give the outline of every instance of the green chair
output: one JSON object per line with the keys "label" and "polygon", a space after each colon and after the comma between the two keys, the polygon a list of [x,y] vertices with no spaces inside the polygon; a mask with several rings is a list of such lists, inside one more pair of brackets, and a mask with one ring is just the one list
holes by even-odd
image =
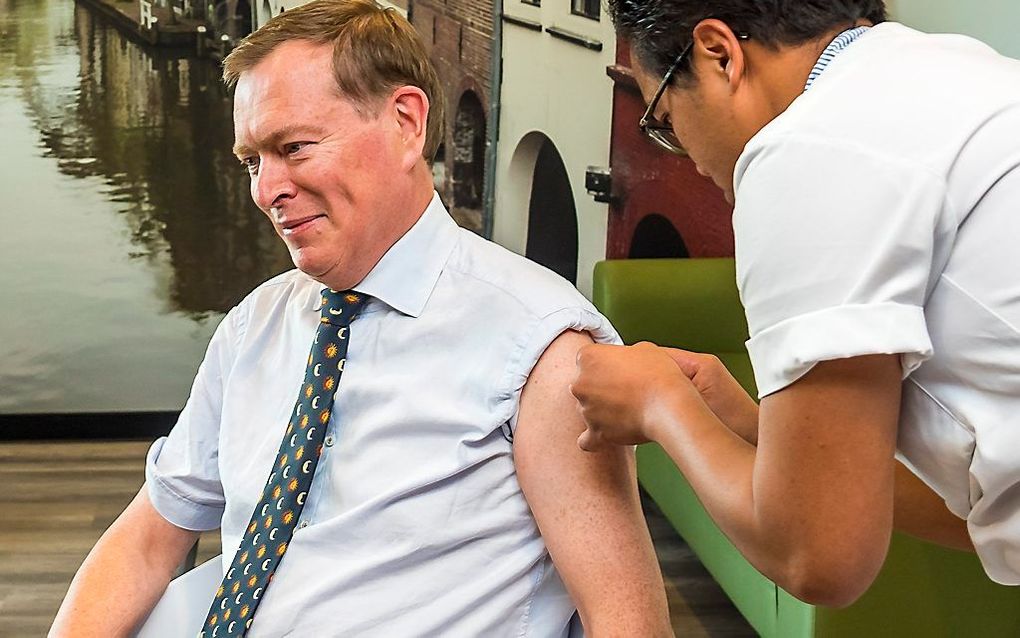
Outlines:
{"label": "green chair", "polygon": [[[781,638],[816,637],[973,637],[1020,636],[1020,588],[1000,586],[987,579],[975,555],[934,546],[896,532],[886,561],[875,583],[856,603],[842,610],[814,607],[792,597],[754,569],[714,524],[679,471],[658,445],[650,444],[638,448],[638,480],[752,626],[761,636]],[[748,392],[755,394],[753,374],[745,347],[747,326],[736,288],[733,259],[604,260],[595,266],[594,303],[612,322],[626,342],[648,341],[717,355]]]}

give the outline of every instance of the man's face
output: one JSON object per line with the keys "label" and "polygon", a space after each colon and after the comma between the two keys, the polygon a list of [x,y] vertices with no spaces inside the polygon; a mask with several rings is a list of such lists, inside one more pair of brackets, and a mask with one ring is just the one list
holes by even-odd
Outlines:
{"label": "man's face", "polygon": [[[653,114],[659,121],[669,124],[701,174],[710,177],[723,191],[728,202],[733,202],[733,173],[736,162],[748,138],[741,134],[735,114],[733,96],[728,86],[713,77],[679,86],[672,82],[662,95]],[[632,61],[632,70],[646,104],[650,101],[662,79],[661,75],[654,75],[648,72],[635,57]]]}
{"label": "man's face", "polygon": [[387,198],[387,179],[396,177],[401,169],[400,126],[386,117],[362,117],[351,102],[339,95],[333,74],[331,47],[296,41],[282,45],[251,69],[242,73],[237,85],[234,100],[235,153],[251,174],[251,194],[258,207],[267,215],[286,244],[296,267],[329,286],[352,287],[392,243],[391,203]]}

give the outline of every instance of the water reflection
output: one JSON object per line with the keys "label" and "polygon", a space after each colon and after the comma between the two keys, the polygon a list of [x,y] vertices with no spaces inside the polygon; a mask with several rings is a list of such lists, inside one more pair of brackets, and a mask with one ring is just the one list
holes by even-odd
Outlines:
{"label": "water reflection", "polygon": [[290,264],[287,254],[249,198],[248,179],[230,152],[232,142],[231,103],[218,77],[219,69],[207,60],[174,59],[163,53],[149,53],[126,41],[80,6],[75,12],[75,37],[80,51],[81,89],[75,110],[75,136],[53,134],[47,141],[55,155],[69,161],[72,171],[91,171],[108,176],[114,186],[113,198],[128,205],[123,209],[141,254],[151,257],[165,251],[175,274],[168,294],[174,308],[190,312],[225,311],[245,292]]}
{"label": "water reflection", "polygon": [[230,104],[213,63],[140,48],[86,9],[64,0],[0,0],[0,191],[7,195],[1,213],[4,229],[0,237],[0,303],[14,311],[0,315],[0,409],[1,413],[169,409],[180,408],[209,336],[220,315],[259,282],[291,266],[286,251],[248,197],[246,177],[231,154]]}

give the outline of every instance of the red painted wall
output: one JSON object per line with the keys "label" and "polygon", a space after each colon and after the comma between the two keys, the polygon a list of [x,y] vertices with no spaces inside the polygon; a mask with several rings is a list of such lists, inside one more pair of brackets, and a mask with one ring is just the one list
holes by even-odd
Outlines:
{"label": "red painted wall", "polygon": [[698,174],[691,160],[674,156],[660,149],[639,130],[638,123],[646,106],[630,73],[630,53],[626,43],[621,41],[617,48],[617,64],[606,71],[614,80],[613,120],[610,157],[614,194],[618,199],[611,205],[607,243],[607,257],[611,259],[626,258],[629,254],[634,231],[645,216],[656,213],[668,219],[683,238],[691,257],[733,256],[732,208],[725,201],[721,191],[708,179]]}

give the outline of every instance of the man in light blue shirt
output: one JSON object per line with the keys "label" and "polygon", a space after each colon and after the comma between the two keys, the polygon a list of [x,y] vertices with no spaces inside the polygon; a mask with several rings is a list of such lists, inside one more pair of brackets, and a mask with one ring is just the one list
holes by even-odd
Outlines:
{"label": "man in light blue shirt", "polygon": [[250,636],[565,636],[576,609],[589,635],[670,635],[663,586],[638,501],[630,449],[613,449],[591,456],[574,444],[583,427],[567,386],[577,352],[585,343],[619,341],[613,329],[575,289],[551,272],[455,226],[432,188],[428,160],[434,154],[442,134],[441,92],[418,38],[404,18],[367,0],[318,0],[280,15],[241,44],[225,63],[225,80],[235,84],[235,153],[250,172],[252,195],[287,245],[297,268],[261,285],[227,315],[214,335],[186,406],[173,432],[153,445],[147,458],[146,485],[92,551],[76,577],[55,623],[53,635],[124,635],[144,619],[200,531],[221,528],[226,573],[275,461],[319,322],[321,289],[353,290],[370,299],[349,328],[349,347],[315,472],[284,555],[256,610]]}

